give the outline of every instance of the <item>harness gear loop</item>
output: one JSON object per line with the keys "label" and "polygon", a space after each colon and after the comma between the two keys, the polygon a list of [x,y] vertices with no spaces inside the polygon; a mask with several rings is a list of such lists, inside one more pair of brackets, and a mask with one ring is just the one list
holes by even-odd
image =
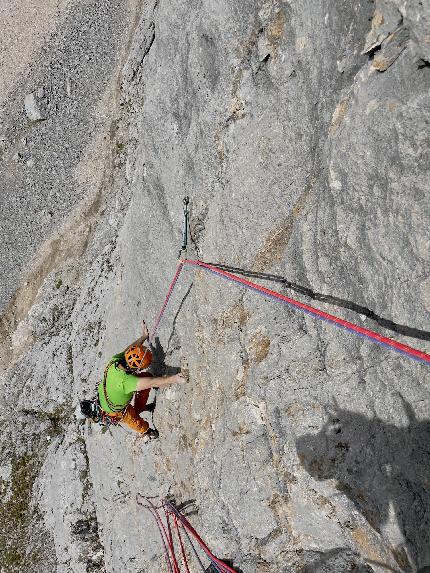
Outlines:
{"label": "harness gear loop", "polygon": [[107,429],[111,425],[116,425],[120,422],[120,418],[113,417],[108,414],[102,410],[98,401],[98,397],[93,401],[94,407],[94,417],[92,418],[94,423],[98,423],[101,426],[105,427]]}

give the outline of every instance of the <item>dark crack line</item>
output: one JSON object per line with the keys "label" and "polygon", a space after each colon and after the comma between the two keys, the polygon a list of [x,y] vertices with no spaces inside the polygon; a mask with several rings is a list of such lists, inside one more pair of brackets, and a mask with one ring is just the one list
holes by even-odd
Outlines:
{"label": "dark crack line", "polygon": [[149,29],[149,37],[147,45],[144,47],[142,55],[131,78],[132,83],[139,71],[153,44],[155,40],[155,23],[151,22]]}

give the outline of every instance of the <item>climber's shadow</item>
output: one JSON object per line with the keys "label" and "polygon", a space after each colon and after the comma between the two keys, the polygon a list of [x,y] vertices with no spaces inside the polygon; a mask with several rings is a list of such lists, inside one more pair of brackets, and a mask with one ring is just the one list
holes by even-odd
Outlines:
{"label": "climber's shadow", "polygon": [[348,496],[373,528],[379,532],[392,516],[392,509],[405,542],[393,549],[393,554],[403,572],[423,570],[430,562],[430,420],[418,421],[410,405],[402,398],[409,422],[407,427],[397,427],[378,418],[370,419],[358,413],[334,407],[329,419],[318,434],[302,436],[296,444],[299,457],[306,470],[317,480],[335,479],[339,490]]}
{"label": "climber's shadow", "polygon": [[160,342],[159,337],[156,337],[153,342],[151,346],[152,355],[153,355],[151,367],[151,373],[155,376],[161,376],[177,374],[181,371],[180,367],[171,366],[166,364],[166,353],[163,347]]}
{"label": "climber's shadow", "polygon": [[182,299],[174,317],[172,325],[172,330],[167,343],[167,350],[166,352],[160,342],[159,337],[156,337],[151,345],[151,349],[153,356],[151,368],[151,373],[155,376],[163,376],[176,374],[182,371],[180,367],[168,365],[166,363],[166,357],[172,353],[170,349],[172,341],[175,337],[176,331],[176,325],[178,318],[183,306],[191,291],[193,283],[191,283]]}

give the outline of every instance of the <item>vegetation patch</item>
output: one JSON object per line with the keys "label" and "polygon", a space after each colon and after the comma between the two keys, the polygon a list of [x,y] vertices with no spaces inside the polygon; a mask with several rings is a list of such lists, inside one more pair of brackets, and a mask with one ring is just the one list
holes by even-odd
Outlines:
{"label": "vegetation patch", "polygon": [[0,501],[0,561],[3,573],[19,573],[32,570],[32,565],[39,560],[38,550],[32,549],[28,541],[31,536],[34,522],[38,517],[30,508],[33,485],[41,465],[38,456],[30,453],[21,456],[11,455],[10,461],[12,466],[10,489],[10,495]]}

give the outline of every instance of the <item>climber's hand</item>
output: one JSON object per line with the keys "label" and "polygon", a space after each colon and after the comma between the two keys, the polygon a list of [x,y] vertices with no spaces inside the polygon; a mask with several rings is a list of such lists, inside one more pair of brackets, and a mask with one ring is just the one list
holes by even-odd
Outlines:
{"label": "climber's hand", "polygon": [[183,374],[181,373],[177,373],[179,374],[172,375],[171,378],[171,383],[178,383],[183,384],[181,383],[186,383],[187,381]]}

